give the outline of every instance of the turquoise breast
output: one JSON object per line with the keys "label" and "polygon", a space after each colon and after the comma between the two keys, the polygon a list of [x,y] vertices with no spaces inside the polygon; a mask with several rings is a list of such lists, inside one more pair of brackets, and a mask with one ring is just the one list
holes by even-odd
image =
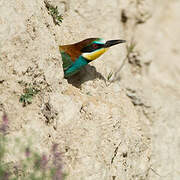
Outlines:
{"label": "turquoise breast", "polygon": [[88,64],[88,61],[84,58],[81,56],[79,56],[79,58],[75,60],[75,61],[68,69],[64,71],[64,76],[67,77],[71,76],[75,74],[80,71],[82,67]]}

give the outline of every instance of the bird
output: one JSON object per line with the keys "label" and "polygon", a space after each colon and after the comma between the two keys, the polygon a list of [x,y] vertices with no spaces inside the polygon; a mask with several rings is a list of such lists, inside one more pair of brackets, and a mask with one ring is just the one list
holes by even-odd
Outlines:
{"label": "bird", "polygon": [[127,42],[124,40],[119,39],[117,40],[110,40],[106,41],[102,38],[89,38],[87,39],[86,39],[76,43],[67,45],[61,45],[60,44],[59,49],[62,59],[63,63],[64,77],[67,78],[71,76],[72,76],[78,72],[85,66],[89,63],[96,59],[106,52],[109,48],[115,45]]}

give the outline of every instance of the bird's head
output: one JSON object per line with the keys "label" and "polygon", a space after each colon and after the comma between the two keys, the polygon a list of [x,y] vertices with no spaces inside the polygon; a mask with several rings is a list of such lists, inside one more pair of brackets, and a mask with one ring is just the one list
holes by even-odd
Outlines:
{"label": "bird's head", "polygon": [[95,60],[96,59],[103,54],[111,47],[118,44],[126,42],[125,40],[113,40],[105,41],[104,39],[100,38],[91,38],[80,42],[81,44],[82,42],[83,46],[81,50],[80,50],[82,54],[81,55],[86,59],[89,61]]}

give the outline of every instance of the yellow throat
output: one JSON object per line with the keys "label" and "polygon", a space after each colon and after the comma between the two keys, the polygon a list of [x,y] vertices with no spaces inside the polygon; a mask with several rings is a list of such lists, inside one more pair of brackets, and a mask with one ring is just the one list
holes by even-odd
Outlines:
{"label": "yellow throat", "polygon": [[93,52],[87,53],[83,53],[82,56],[87,59],[90,60],[95,60],[96,59],[107,51],[109,48],[104,48],[97,50]]}

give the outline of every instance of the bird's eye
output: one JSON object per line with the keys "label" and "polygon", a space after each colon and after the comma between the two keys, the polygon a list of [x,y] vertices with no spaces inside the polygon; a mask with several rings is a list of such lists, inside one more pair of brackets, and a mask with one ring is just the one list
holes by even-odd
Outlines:
{"label": "bird's eye", "polygon": [[85,47],[81,49],[81,52],[93,52],[93,51],[98,49],[104,46],[100,44],[92,44],[90,45]]}
{"label": "bird's eye", "polygon": [[97,49],[99,47],[98,44],[94,44],[91,46],[95,49]]}

